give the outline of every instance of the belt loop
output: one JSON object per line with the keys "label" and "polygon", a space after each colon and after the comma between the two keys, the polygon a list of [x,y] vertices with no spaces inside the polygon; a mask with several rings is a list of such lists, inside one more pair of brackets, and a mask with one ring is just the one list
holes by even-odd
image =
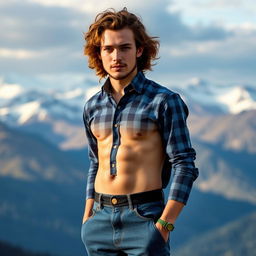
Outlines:
{"label": "belt loop", "polygon": [[102,209],[103,208],[102,199],[102,193],[100,193],[99,196],[99,208]]}
{"label": "belt loop", "polygon": [[129,206],[129,209],[132,210],[133,210],[134,206],[133,208],[132,198],[131,200],[131,195],[129,194],[128,193],[127,198]]}

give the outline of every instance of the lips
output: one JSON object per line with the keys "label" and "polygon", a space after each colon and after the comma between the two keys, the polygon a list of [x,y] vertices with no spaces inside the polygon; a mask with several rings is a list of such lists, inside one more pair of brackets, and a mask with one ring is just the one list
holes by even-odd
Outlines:
{"label": "lips", "polygon": [[125,65],[114,65],[110,67],[113,69],[120,69],[125,67]]}

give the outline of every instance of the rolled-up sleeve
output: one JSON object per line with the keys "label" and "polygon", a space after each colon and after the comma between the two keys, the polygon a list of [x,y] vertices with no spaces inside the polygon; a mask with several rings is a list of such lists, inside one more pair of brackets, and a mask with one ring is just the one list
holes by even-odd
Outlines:
{"label": "rolled-up sleeve", "polygon": [[168,199],[171,200],[175,200],[186,204],[194,181],[195,181],[198,176],[198,170],[195,166],[194,161],[196,157],[196,151],[192,148],[189,133],[186,122],[188,115],[188,109],[185,103],[177,93],[175,93],[166,95],[165,99],[162,104],[161,122],[163,141],[167,157],[172,166],[172,170],[168,170],[173,172],[172,179]]}

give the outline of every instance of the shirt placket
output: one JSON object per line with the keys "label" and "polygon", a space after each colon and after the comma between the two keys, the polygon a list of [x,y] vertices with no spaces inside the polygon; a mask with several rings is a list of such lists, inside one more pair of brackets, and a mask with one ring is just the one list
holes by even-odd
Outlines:
{"label": "shirt placket", "polygon": [[113,143],[112,144],[110,155],[110,175],[114,176],[117,175],[116,162],[116,157],[117,153],[120,143],[120,130],[121,118],[121,114],[123,107],[126,103],[127,95],[125,94],[120,100],[118,104],[115,103],[113,98],[111,96],[110,98],[112,102],[115,109],[112,126]]}

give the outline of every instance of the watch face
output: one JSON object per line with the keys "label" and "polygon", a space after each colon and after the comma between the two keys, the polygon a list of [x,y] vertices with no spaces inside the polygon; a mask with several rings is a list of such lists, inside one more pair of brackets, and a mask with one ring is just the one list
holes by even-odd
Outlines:
{"label": "watch face", "polygon": [[168,231],[172,231],[174,228],[174,226],[170,223],[168,223],[166,227]]}

